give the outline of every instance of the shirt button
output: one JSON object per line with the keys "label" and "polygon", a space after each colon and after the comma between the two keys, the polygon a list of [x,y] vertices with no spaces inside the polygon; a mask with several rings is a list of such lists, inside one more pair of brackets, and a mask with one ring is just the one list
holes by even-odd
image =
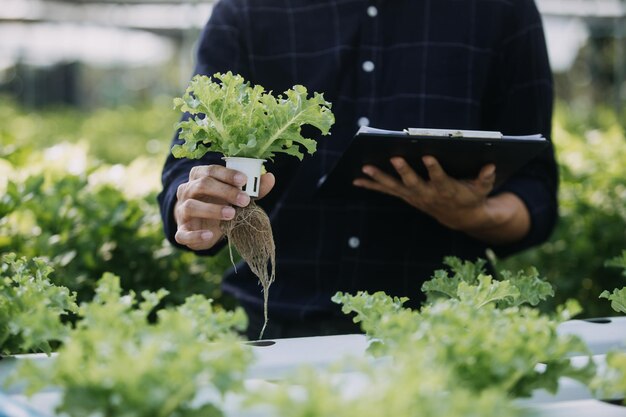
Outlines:
{"label": "shirt button", "polygon": [[357,122],[358,126],[369,126],[370,122],[370,120],[366,117],[360,117]]}
{"label": "shirt button", "polygon": [[354,237],[350,237],[348,241],[348,244],[350,248],[355,249],[359,247],[360,245],[360,240],[358,237],[352,236]]}
{"label": "shirt button", "polygon": [[372,17],[376,17],[378,13],[378,11],[376,7],[374,6],[370,6],[367,8],[367,12],[368,16]]}
{"label": "shirt button", "polygon": [[364,61],[362,65],[362,69],[366,72],[371,72],[374,70],[375,66],[373,62],[368,60],[369,61]]}

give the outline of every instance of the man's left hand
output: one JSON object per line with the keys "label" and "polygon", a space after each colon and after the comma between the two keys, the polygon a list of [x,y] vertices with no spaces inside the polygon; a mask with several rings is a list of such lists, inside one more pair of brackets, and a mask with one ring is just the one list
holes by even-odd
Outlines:
{"label": "man's left hand", "polygon": [[365,165],[362,170],[369,178],[361,178],[354,180],[353,185],[391,195],[402,199],[412,206],[433,217],[444,225],[454,230],[465,231],[470,231],[481,225],[484,220],[488,195],[493,189],[495,178],[495,166],[491,164],[485,165],[475,179],[469,180],[458,180],[448,176],[435,158],[431,156],[425,156],[422,160],[428,172],[429,180],[421,178],[408,164],[402,157],[395,157],[390,160],[399,175],[400,180],[371,165]]}

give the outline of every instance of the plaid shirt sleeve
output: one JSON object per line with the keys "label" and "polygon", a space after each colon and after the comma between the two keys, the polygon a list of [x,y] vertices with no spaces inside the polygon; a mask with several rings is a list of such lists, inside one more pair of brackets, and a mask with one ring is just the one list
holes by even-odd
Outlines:
{"label": "plaid shirt sleeve", "polygon": [[[499,63],[503,86],[502,91],[485,110],[485,114],[494,128],[512,134],[527,134],[541,132],[546,138],[551,139],[553,95],[552,75],[549,65],[541,18],[533,1],[516,1],[512,10],[511,25],[500,46]],[[553,150],[549,148],[531,162],[500,188],[497,192],[512,192],[522,200],[528,209],[531,220],[531,230],[522,240],[510,245],[505,245],[493,248],[496,253],[502,256],[517,252],[545,241],[553,229],[558,216],[557,192],[558,184],[558,173]]]}

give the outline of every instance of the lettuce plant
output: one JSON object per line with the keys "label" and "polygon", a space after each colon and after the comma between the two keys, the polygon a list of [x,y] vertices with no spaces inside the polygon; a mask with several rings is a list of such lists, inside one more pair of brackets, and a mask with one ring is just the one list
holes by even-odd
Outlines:
{"label": "lettuce plant", "polygon": [[477,275],[454,274],[447,283],[442,272],[437,272],[434,279],[423,286],[430,292],[447,295],[435,299],[417,310],[401,307],[406,299],[392,298],[382,293],[349,295],[338,293],[332,300],[341,304],[344,313],[356,313],[355,322],[361,322],[363,328],[373,339],[370,349],[374,354],[391,356],[401,362],[417,355],[428,355],[443,366],[449,367],[457,380],[468,389],[478,392],[497,388],[503,390],[513,397],[528,396],[536,388],[544,388],[552,392],[557,390],[559,377],[568,376],[588,383],[596,369],[592,363],[582,368],[575,368],[568,358],[575,355],[588,355],[589,351],[583,341],[573,335],[558,335],[556,325],[581,311],[577,303],[570,303],[563,307],[556,318],[541,314],[539,310],[528,306],[536,300],[544,298],[549,291],[535,279],[535,275],[527,276],[507,274],[512,280],[497,281],[482,273],[481,265],[464,265],[455,259],[447,261]]}
{"label": "lettuce plant", "polygon": [[212,76],[215,80],[203,75],[196,75],[191,81],[184,95],[174,99],[174,107],[190,114],[190,118],[180,122],[177,126],[180,130],[179,138],[184,139],[184,144],[174,146],[172,152],[175,157],[197,159],[210,151],[217,152],[229,157],[243,157],[265,159],[273,159],[276,153],[286,153],[302,160],[304,155],[300,146],[307,152],[311,154],[316,151],[316,140],[301,136],[301,126],[306,124],[314,126],[321,131],[322,135],[327,135],[334,119],[330,103],[323,98],[323,94],[315,93],[309,99],[307,90],[303,85],[297,85],[276,97],[259,85],[253,87],[240,76],[229,72],[225,74],[218,73]]}
{"label": "lettuce plant", "polygon": [[52,271],[52,267],[43,260],[38,258],[30,260],[24,257],[18,258],[14,253],[3,255],[0,266],[0,354],[9,354],[35,352],[43,352],[50,354],[52,350],[51,343],[64,340],[69,332],[68,326],[62,322],[61,317],[77,310],[75,301],[76,295],[70,292],[67,288],[53,285],[47,277]]}
{"label": "lettuce plant", "polygon": [[[27,381],[27,393],[31,394],[51,385],[61,388],[63,395],[57,410],[71,417],[94,416],[172,417],[221,416],[219,399],[228,392],[235,392],[241,388],[244,372],[252,359],[250,350],[240,343],[236,331],[245,328],[246,318],[241,309],[231,312],[214,310],[210,300],[198,295],[190,298],[181,307],[158,310],[154,323],[150,316],[152,311],[168,291],[149,292],[144,291],[140,302],[133,292],[122,295],[119,278],[111,274],[105,274],[98,284],[93,302],[81,304],[79,314],[81,319],[51,365],[44,368],[32,362],[24,363],[14,376],[14,381]],[[199,395],[203,390],[208,393],[203,398]]]}

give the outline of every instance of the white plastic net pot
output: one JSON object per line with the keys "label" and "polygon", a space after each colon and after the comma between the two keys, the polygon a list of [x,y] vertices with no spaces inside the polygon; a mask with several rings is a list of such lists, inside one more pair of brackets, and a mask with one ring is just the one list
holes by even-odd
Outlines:
{"label": "white plastic net pot", "polygon": [[259,197],[260,181],[263,163],[267,160],[263,159],[233,157],[223,157],[226,162],[226,167],[232,169],[242,172],[247,176],[247,183],[241,188],[251,197]]}

